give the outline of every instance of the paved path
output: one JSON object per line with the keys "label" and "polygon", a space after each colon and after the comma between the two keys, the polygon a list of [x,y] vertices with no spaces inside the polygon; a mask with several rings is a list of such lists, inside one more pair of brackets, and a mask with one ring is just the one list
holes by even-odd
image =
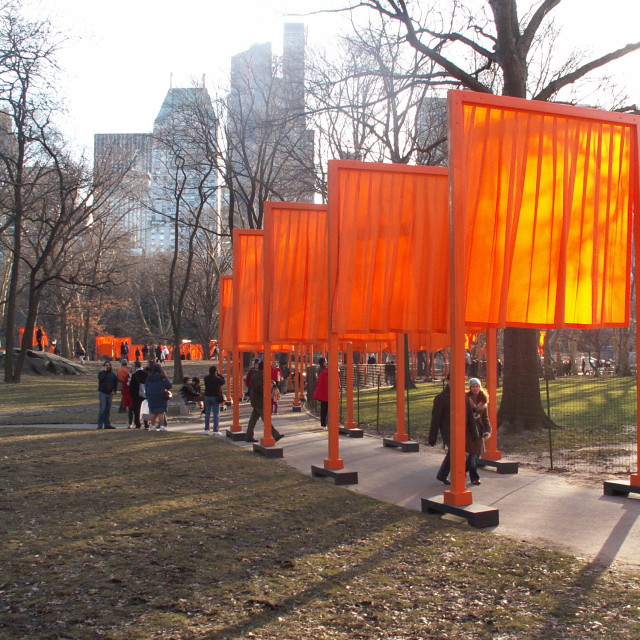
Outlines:
{"label": "paved path", "polygon": [[[490,470],[481,470],[482,485],[472,488],[474,502],[498,508],[500,513],[500,524],[492,529],[495,533],[564,551],[601,565],[614,564],[640,571],[640,498],[635,496],[627,498],[603,496],[602,485],[581,485],[575,480],[568,481],[555,475],[535,472],[521,468],[518,474],[500,475]],[[442,495],[443,485],[435,479],[443,454],[441,449],[425,447],[416,453],[404,453],[398,449],[383,447],[381,439],[366,434],[363,438],[340,437],[340,456],[344,461],[346,471],[358,471],[358,484],[349,486],[349,490],[412,509],[421,511],[421,498]],[[326,431],[320,429],[318,420],[304,412],[292,413],[290,404],[291,396],[285,396],[281,404],[281,412],[273,418],[276,428],[287,436],[278,444],[283,447],[284,459],[273,463],[284,463],[310,476],[311,465],[322,466],[328,454]],[[203,432],[203,418],[192,412],[190,419],[170,423],[169,430],[189,433]],[[221,413],[221,430],[231,425],[231,409]],[[241,404],[241,424],[246,425],[249,409],[248,404]],[[253,446],[242,441],[233,444],[250,450]],[[255,436],[261,438],[261,422]],[[82,427],[95,428],[92,424]],[[231,447],[231,439],[225,438]],[[50,427],[54,425],[32,425]]]}

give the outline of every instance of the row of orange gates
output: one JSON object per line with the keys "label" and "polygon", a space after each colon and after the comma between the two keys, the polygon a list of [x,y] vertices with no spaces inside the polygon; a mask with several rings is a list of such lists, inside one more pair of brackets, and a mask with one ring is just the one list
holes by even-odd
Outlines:
{"label": "row of orange gates", "polygon": [[[263,351],[265,362],[271,362],[271,351],[314,349],[329,353],[329,421],[327,458],[311,472],[338,479],[347,472],[339,450],[339,350],[349,359],[354,350],[396,352],[397,389],[404,389],[404,350],[432,350],[448,344],[451,356],[451,485],[442,497],[427,500],[427,508],[458,513],[472,519],[472,495],[465,485],[465,334],[485,332],[487,347],[487,388],[495,399],[497,384],[496,332],[497,328],[595,328],[630,326],[632,237],[640,250],[640,178],[639,174],[640,116],[463,91],[448,91],[449,168],[338,161],[329,161],[327,205],[265,202],[264,230],[233,230],[233,274],[220,280],[220,345],[238,363],[240,351]],[[270,401],[265,393],[265,434],[255,449],[261,453],[276,446],[271,433]],[[407,442],[402,391],[397,396],[397,430],[392,439],[399,446]],[[495,428],[484,459],[501,460]],[[640,475],[636,471],[619,490],[640,492]],[[236,400],[231,435],[241,433]],[[496,425],[496,403],[490,403],[492,424]],[[234,387],[238,401],[240,367]],[[484,521],[497,521],[495,509]]]}
{"label": "row of orange gates", "polygon": [[[132,344],[131,337],[118,337],[111,335],[100,335],[95,337],[95,349],[96,359],[106,358],[117,359],[121,359],[122,349],[122,345],[126,343],[129,348],[128,360],[133,361],[136,357],[136,351],[139,351],[141,359],[143,356],[145,345],[141,344]],[[184,340],[179,349],[181,359],[194,360],[204,359],[205,355],[201,344],[189,342]],[[165,345],[169,352],[167,359],[172,360],[174,349],[172,345]],[[217,345],[217,340],[211,340],[209,346],[209,356]]]}

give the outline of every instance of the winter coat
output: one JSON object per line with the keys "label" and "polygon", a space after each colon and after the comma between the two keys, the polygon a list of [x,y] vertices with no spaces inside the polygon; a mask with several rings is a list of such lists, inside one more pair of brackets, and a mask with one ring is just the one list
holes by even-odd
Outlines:
{"label": "winter coat", "polygon": [[166,413],[168,405],[166,390],[171,389],[172,383],[167,377],[162,374],[156,372],[150,374],[145,384],[145,391],[150,413]]}
{"label": "winter coat", "polygon": [[320,401],[328,402],[329,398],[328,381],[328,368],[324,367],[319,373],[316,384],[316,388],[314,392],[313,399]]}
{"label": "winter coat", "polygon": [[481,389],[475,398],[471,391],[466,392],[466,396],[471,407],[478,433],[480,437],[474,440],[467,439],[466,448],[468,453],[481,456],[485,449],[485,439],[483,436],[486,434],[490,435],[492,430],[489,420],[487,407],[488,399]]}
{"label": "winter coat", "polygon": [[[428,440],[429,444],[433,446],[437,441],[438,433],[440,433],[445,446],[449,448],[450,442],[450,386],[447,384],[445,388],[435,397],[432,412],[431,425]],[[478,440],[478,432],[471,406],[467,399],[465,403],[466,407],[465,424],[467,451],[469,442],[474,442]]]}
{"label": "winter coat", "polygon": [[139,388],[140,384],[145,384],[149,374],[148,370],[142,369],[137,369],[131,376],[129,383],[129,392],[132,399],[136,398],[140,398],[140,402],[142,402],[139,392]]}
{"label": "winter coat", "polygon": [[131,376],[128,373],[125,379],[122,384],[122,406],[126,408],[133,408],[133,403],[130,391],[130,384],[129,384]]}
{"label": "winter coat", "polygon": [[222,392],[221,388],[225,383],[225,378],[217,373],[215,374],[207,374],[204,378],[205,391],[204,392],[205,397],[215,397],[222,396]]}
{"label": "winter coat", "polygon": [[261,412],[263,409],[263,378],[264,380],[263,371],[257,370],[253,374],[250,381],[249,395],[251,406]]}
{"label": "winter coat", "polygon": [[116,374],[112,371],[103,370],[98,373],[98,391],[104,393],[109,394],[113,394],[117,389],[117,379]]}

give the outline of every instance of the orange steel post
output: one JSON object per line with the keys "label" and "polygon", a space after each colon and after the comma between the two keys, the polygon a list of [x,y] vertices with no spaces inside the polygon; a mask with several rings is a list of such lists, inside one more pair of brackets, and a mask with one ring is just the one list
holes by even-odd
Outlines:
{"label": "orange steel post", "polygon": [[236,387],[233,383],[231,364],[230,355],[228,351],[219,352],[219,357],[221,368],[224,366],[224,362],[226,361],[226,366],[225,377],[227,381],[226,390],[226,400],[232,402],[232,387]]}
{"label": "orange steel post", "polygon": [[[275,440],[272,435],[271,424],[271,383],[271,345],[269,341],[264,340],[263,375],[263,410],[264,436],[261,440],[260,444],[266,447],[275,446]],[[265,308],[265,317],[269,316]],[[265,335],[267,335],[267,328],[265,325]]]}
{"label": "orange steel post", "polygon": [[329,395],[328,418],[328,456],[324,461],[324,468],[332,470],[344,469],[344,462],[339,456],[339,366],[338,343],[337,334],[331,332],[329,336],[329,358],[328,362],[329,370],[328,375]]}
{"label": "orange steel post", "polygon": [[[636,322],[636,357],[637,379],[637,416],[640,418],[640,367],[638,367],[638,360],[640,357],[640,323]],[[640,486],[640,419],[637,422],[637,451],[636,474],[630,474],[630,485],[636,486]],[[640,253],[640,212],[636,208],[634,219],[634,239],[636,260]],[[636,157],[640,152],[640,127],[637,127],[634,139]],[[634,179],[634,187],[636,202],[640,191],[640,178],[636,172]],[[637,261],[635,268],[637,281]]]}
{"label": "orange steel post", "polygon": [[409,438],[406,432],[405,415],[405,370],[406,358],[404,346],[404,334],[397,334],[396,339],[396,399],[397,429],[393,436],[393,439],[400,442],[408,441]]}
{"label": "orange steel post", "polygon": [[473,504],[472,493],[466,490],[465,481],[465,421],[466,417],[465,378],[465,252],[466,214],[464,206],[464,184],[459,184],[455,179],[463,168],[464,159],[461,144],[452,144],[454,128],[463,128],[462,109],[452,109],[451,96],[456,97],[453,92],[449,92],[448,128],[450,145],[449,156],[450,163],[449,182],[450,194],[449,203],[450,254],[449,287],[450,317],[450,372],[451,406],[450,435],[451,469],[450,475],[451,489],[444,491],[444,502],[453,506],[462,506]]}
{"label": "orange steel post", "polygon": [[233,356],[232,370],[233,376],[233,393],[232,416],[231,432],[237,432],[242,431],[242,427],[240,423],[239,414],[239,409],[240,399],[242,395],[242,373],[241,354],[237,349],[233,349]]}
{"label": "orange steel post", "polygon": [[289,372],[287,378],[287,385],[286,387],[287,393],[293,391],[292,382],[292,353],[293,352],[289,351],[287,357],[288,358],[287,363],[288,370]]}
{"label": "orange steel post", "polygon": [[497,390],[497,328],[486,328],[486,382],[490,400],[489,405],[489,418],[492,428],[491,436],[486,440],[486,449],[482,456],[485,460],[499,460],[503,457],[501,453],[497,448],[497,404],[496,400]]}
{"label": "orange steel post", "polygon": [[354,364],[353,359],[353,344],[349,341],[346,346],[346,354],[347,358],[346,369],[346,404],[347,414],[344,426],[350,429],[357,427],[354,420],[353,375],[353,368]]}
{"label": "orange steel post", "polygon": [[366,388],[368,381],[368,372],[367,353],[368,351],[366,345],[365,346],[364,353],[360,352],[359,357],[359,363],[363,363],[364,371],[364,379],[363,384]]}
{"label": "orange steel post", "polygon": [[294,396],[293,407],[299,407],[301,406],[299,390],[300,385],[299,382],[299,377],[300,367],[299,363],[300,359],[300,354],[297,350],[294,354],[294,360],[293,364],[294,368]]}
{"label": "orange steel post", "polygon": [[[328,271],[327,275],[328,303],[327,315],[328,323],[328,413],[328,456],[324,461],[324,468],[331,470],[339,470],[344,468],[344,462],[339,456],[339,364],[338,337],[333,328],[333,300],[337,284],[339,233],[339,215],[338,208],[332,198],[330,189],[328,213]],[[335,165],[329,167],[329,185],[338,185],[338,177]]]}
{"label": "orange steel post", "polygon": [[263,340],[264,344],[263,349],[263,413],[264,435],[260,443],[264,446],[275,446],[275,440],[272,435],[271,424],[271,392],[272,388],[271,369],[272,357],[269,324],[269,315],[273,275],[273,262],[274,256],[271,220],[272,211],[267,208],[265,224],[265,239],[263,253]]}

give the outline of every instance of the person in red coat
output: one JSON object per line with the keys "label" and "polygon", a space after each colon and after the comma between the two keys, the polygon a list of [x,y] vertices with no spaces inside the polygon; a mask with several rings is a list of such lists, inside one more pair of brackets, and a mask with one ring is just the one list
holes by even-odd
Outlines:
{"label": "person in red coat", "polygon": [[329,398],[328,383],[328,370],[326,366],[326,361],[324,357],[320,357],[318,363],[319,364],[318,375],[316,383],[316,388],[312,397],[320,402],[320,412],[321,428],[327,429],[328,402]]}
{"label": "person in red coat", "polygon": [[122,384],[122,407],[126,409],[128,413],[128,428],[131,429],[133,428],[134,418],[134,409],[133,400],[131,394],[130,385],[131,375],[127,372],[126,376]]}

